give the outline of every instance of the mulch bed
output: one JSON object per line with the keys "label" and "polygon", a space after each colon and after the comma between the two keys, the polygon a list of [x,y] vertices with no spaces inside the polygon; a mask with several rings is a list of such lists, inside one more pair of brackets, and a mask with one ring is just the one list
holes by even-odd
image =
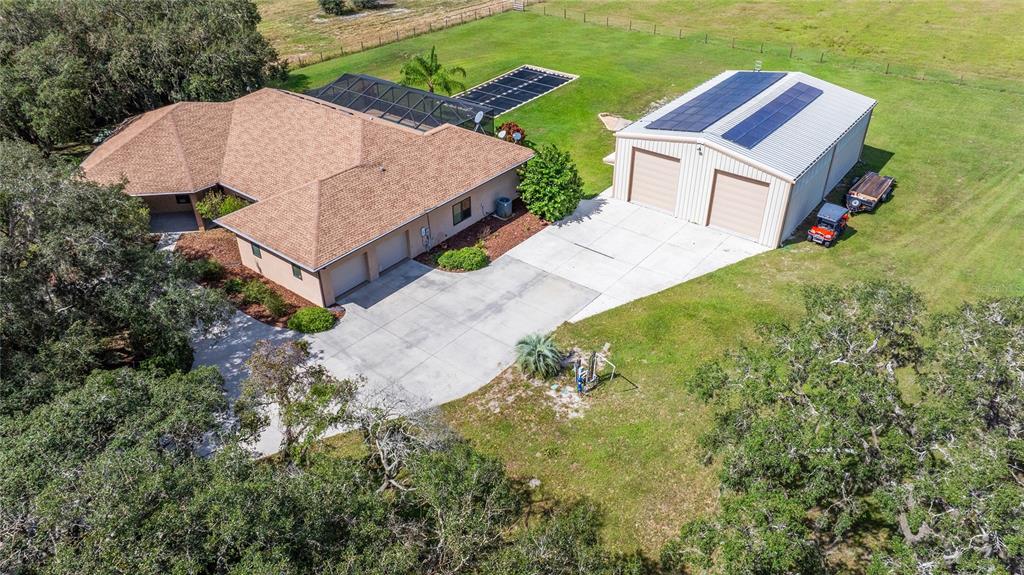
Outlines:
{"label": "mulch bed", "polygon": [[[275,317],[261,304],[256,303],[246,304],[242,302],[241,294],[229,294],[229,299],[243,312],[261,322],[278,327],[285,327],[289,318],[300,308],[316,305],[282,286],[245,267],[241,261],[235,236],[225,229],[214,229],[209,231],[184,234],[178,239],[175,250],[185,258],[191,261],[206,258],[216,261],[224,267],[225,271],[224,277],[215,281],[199,282],[208,287],[221,288],[228,279],[237,278],[246,282],[254,279],[266,285],[283,298],[288,310],[283,316]],[[340,318],[341,313],[335,312]]]}
{"label": "mulch bed", "polygon": [[514,199],[512,206],[512,216],[507,220],[502,220],[491,214],[415,258],[418,262],[437,268],[437,257],[449,250],[473,246],[480,243],[492,262],[493,261],[544,228],[548,223],[528,212],[521,199]]}

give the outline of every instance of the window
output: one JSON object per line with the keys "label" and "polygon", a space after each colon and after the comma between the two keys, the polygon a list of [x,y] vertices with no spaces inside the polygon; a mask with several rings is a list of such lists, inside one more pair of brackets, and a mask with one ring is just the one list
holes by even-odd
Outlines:
{"label": "window", "polygon": [[294,277],[301,280],[302,278],[302,272],[300,267],[294,264],[292,264],[291,269],[292,269],[292,273]]}
{"label": "window", "polygon": [[463,221],[469,219],[471,216],[471,198],[467,198],[458,203],[453,206],[453,225],[457,225]]}
{"label": "window", "polygon": [[259,246],[253,243],[251,245],[252,254],[257,258],[261,258],[261,250]]}
{"label": "window", "polygon": [[187,195],[175,195],[175,199],[177,204],[190,204],[190,197]]}

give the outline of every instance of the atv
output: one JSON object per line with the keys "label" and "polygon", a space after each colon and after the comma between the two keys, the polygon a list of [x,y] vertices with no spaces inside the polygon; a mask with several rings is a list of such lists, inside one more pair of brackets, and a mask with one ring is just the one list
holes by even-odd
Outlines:
{"label": "atv", "polygon": [[850,215],[850,211],[846,208],[835,204],[825,203],[820,209],[817,215],[816,223],[808,232],[808,240],[822,245],[829,248],[837,241],[847,226]]}

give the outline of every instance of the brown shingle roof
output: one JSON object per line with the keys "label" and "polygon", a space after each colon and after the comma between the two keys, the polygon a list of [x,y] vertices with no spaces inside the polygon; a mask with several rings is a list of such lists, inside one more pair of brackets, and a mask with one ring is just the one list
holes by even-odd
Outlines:
{"label": "brown shingle roof", "polygon": [[317,269],[451,199],[525,162],[533,155],[529,149],[449,125],[424,133],[282,90],[263,89],[228,103],[178,103],[144,114],[102,144],[81,166],[87,178],[102,183],[115,183],[127,177],[126,192],[135,195],[188,193],[220,184],[260,201],[217,221],[309,269]]}

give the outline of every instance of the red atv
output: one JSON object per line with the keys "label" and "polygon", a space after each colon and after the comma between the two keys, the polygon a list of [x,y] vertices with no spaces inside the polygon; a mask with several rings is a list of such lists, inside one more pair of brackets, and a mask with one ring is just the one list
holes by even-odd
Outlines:
{"label": "red atv", "polygon": [[808,232],[808,240],[822,245],[830,248],[839,238],[847,226],[850,215],[849,209],[835,204],[825,203],[819,210],[816,223]]}

